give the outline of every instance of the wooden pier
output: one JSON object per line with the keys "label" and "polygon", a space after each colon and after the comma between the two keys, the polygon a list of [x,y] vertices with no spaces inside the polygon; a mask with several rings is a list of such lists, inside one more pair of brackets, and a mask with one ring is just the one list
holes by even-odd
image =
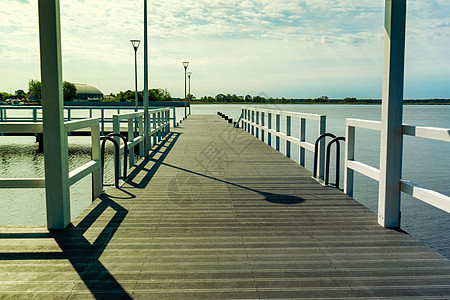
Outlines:
{"label": "wooden pier", "polygon": [[165,141],[155,148],[150,157],[141,161],[131,170],[129,179],[122,189],[110,189],[96,201],[65,230],[50,232],[43,227],[0,227],[0,298],[85,299],[93,298],[144,299],[251,299],[284,298],[357,299],[450,298],[450,262],[413,239],[406,233],[381,227],[377,222],[377,215],[338,190],[323,187],[311,179],[311,173],[243,130],[234,128],[219,116],[192,116],[169,134]]}

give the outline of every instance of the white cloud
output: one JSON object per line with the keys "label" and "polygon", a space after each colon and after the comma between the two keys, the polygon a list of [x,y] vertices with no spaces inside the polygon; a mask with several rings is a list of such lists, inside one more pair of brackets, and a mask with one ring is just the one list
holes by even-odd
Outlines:
{"label": "white cloud", "polygon": [[[262,87],[271,87],[273,96],[302,97],[307,87],[289,89],[300,94],[283,95],[288,83],[296,87],[298,81],[307,82],[309,86],[335,84],[337,79],[344,84],[352,81],[352,77],[370,77],[371,86],[366,86],[366,90],[375,91],[380,85],[383,39],[384,1],[361,0],[356,2],[352,0],[169,0],[165,1],[149,1],[149,34],[151,86],[168,88],[175,96],[182,94],[183,84],[181,61],[187,59],[192,62],[190,68],[194,73],[198,92],[210,94],[238,90],[262,91]],[[129,0],[73,0],[61,2],[61,13],[64,68],[65,79],[78,82],[89,82],[107,93],[130,88],[132,84],[134,54],[129,40],[135,38],[142,39],[143,23],[143,3]],[[450,61],[447,53],[450,46],[450,6],[448,0],[410,0],[408,4],[408,20],[406,78],[438,75],[448,78]],[[39,44],[36,1],[3,0],[0,15],[0,90],[25,88],[29,78],[37,78],[39,66]],[[138,55],[142,59],[142,45]],[[380,95],[366,95],[374,98]],[[267,75],[267,68],[272,75]]]}

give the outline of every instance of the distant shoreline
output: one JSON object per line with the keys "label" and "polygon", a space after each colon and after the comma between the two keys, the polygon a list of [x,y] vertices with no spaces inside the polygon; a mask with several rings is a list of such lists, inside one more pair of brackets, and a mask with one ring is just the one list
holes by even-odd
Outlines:
{"label": "distant shoreline", "polygon": [[[292,104],[297,105],[295,104],[306,105],[381,105],[381,99],[379,102],[357,103],[352,103],[332,102],[322,103],[314,102],[316,103],[298,102],[287,103],[269,102],[211,102],[191,101],[192,105],[200,104],[204,105],[205,104],[209,105],[222,104]],[[403,102],[404,105],[450,105],[450,100],[443,102],[438,102],[414,101],[408,100]]]}

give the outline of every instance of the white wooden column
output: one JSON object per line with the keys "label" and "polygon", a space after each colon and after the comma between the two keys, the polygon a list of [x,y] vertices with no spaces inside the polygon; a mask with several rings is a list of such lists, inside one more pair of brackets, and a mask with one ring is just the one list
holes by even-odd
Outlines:
{"label": "white wooden column", "polygon": [[70,222],[70,195],[68,183],[68,165],[67,138],[64,128],[63,101],[62,67],[61,50],[60,9],[59,0],[39,0],[39,23],[40,45],[41,80],[42,85],[43,129],[44,133],[43,137],[45,168],[47,225],[48,229],[64,229]]}
{"label": "white wooden column", "polygon": [[147,21],[148,17],[147,0],[144,0],[144,90],[143,94],[144,98],[143,100],[144,104],[144,138],[145,156],[148,157],[149,153],[151,147],[149,134],[150,128],[148,110],[149,110],[148,89],[148,40],[147,27],[148,23]]}
{"label": "white wooden column", "polygon": [[403,96],[404,72],[405,35],[406,19],[406,0],[385,0],[385,34],[384,53],[383,80],[381,126],[380,167],[379,197],[378,208],[378,221],[381,226],[395,228],[400,226],[400,184],[402,160],[402,118]]}

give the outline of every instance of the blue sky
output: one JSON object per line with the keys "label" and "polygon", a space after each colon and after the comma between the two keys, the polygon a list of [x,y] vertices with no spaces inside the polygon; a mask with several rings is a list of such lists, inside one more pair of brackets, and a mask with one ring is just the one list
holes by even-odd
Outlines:
{"label": "blue sky", "polygon": [[[192,93],[197,96],[231,93],[301,98],[327,95],[332,98],[346,97],[381,98],[384,7],[384,0],[243,0],[177,0],[149,1],[149,28],[150,88],[168,88],[173,97],[182,97],[184,90],[184,72],[182,61],[189,60],[192,73]],[[94,85],[106,94],[134,88],[134,54],[129,39],[143,38],[143,0],[71,0],[61,2],[63,65],[64,80]],[[450,98],[450,0],[409,0],[408,4],[406,53],[405,98]],[[26,89],[29,79],[40,79],[37,0],[2,0],[0,14],[0,91],[10,92],[20,88]],[[139,88],[142,89],[142,45],[139,51]]]}

